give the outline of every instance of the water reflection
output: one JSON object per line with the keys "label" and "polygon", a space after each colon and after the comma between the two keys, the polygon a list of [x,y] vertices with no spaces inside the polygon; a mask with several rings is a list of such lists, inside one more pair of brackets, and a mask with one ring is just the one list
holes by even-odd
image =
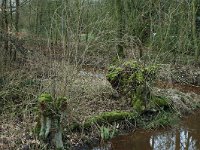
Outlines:
{"label": "water reflection", "polygon": [[181,129],[179,130],[181,131],[176,130],[175,132],[170,132],[163,134],[159,135],[155,135],[151,136],[150,141],[151,148],[154,150],[162,150],[160,149],[169,150],[197,150],[198,148],[197,142],[191,135],[187,130]]}
{"label": "water reflection", "polygon": [[199,145],[200,138],[200,134],[199,130],[188,131],[188,130],[184,128],[180,128],[180,129],[168,131],[159,131],[149,132],[141,131],[137,132],[130,136],[122,136],[112,140],[112,149],[115,150],[199,150],[200,148],[200,143]]}
{"label": "water reflection", "polygon": [[140,130],[130,135],[119,136],[110,141],[111,143],[112,144],[106,147],[97,147],[92,149],[95,150],[200,150],[200,112],[199,112],[194,115],[187,117],[181,125],[176,129],[168,130],[150,131]]}

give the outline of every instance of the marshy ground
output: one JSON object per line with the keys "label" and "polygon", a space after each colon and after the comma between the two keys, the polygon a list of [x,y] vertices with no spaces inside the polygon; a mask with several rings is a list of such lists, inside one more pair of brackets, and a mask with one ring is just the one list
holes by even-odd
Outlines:
{"label": "marshy ground", "polygon": [[[34,129],[37,123],[37,100],[38,94],[47,91],[51,92],[54,91],[56,96],[65,93],[69,100],[68,102],[67,115],[64,119],[63,126],[64,133],[63,134],[65,146],[69,147],[71,149],[77,149],[81,147],[81,145],[89,144],[89,145],[95,141],[98,142],[100,138],[101,140],[100,129],[102,125],[110,129],[114,128],[118,130],[118,134],[132,131],[139,127],[155,128],[169,126],[176,118],[167,118],[164,120],[160,119],[174,113],[177,117],[189,112],[191,112],[200,106],[200,100],[199,79],[199,74],[194,78],[193,78],[195,85],[185,83],[183,84],[172,77],[168,74],[163,75],[160,72],[159,80],[152,89],[153,93],[159,96],[164,96],[170,100],[170,104],[173,111],[168,115],[168,110],[159,111],[149,110],[142,113],[142,116],[138,116],[132,123],[128,118],[126,119],[119,120],[115,123],[109,122],[103,124],[93,123],[89,129],[80,128],[77,130],[69,130],[69,127],[75,123],[83,124],[90,118],[106,112],[120,111],[131,112],[133,109],[131,105],[131,100],[123,96],[120,97],[116,91],[112,87],[106,78],[106,71],[101,70],[83,69],[78,70],[78,69],[72,66],[65,66],[65,69],[58,66],[57,69],[59,70],[54,78],[45,74],[39,75],[37,70],[28,75],[24,75],[24,72],[20,70],[18,73],[15,69],[12,73],[7,74],[1,88],[1,99],[3,108],[1,118],[1,131],[3,131],[1,137],[1,147],[8,149],[15,149],[16,147],[24,149],[28,148],[35,149],[40,149],[46,146],[45,143],[41,143],[34,131]],[[198,72],[199,67],[194,70],[190,70],[190,72]],[[40,91],[43,87],[45,87],[45,91]],[[175,72],[179,72],[177,68]],[[38,78],[34,78],[36,74]],[[24,81],[25,76],[27,80]]]}

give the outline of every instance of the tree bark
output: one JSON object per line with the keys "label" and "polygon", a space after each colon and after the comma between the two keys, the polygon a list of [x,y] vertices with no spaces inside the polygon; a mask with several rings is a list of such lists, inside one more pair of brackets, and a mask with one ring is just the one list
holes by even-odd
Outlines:
{"label": "tree bark", "polygon": [[[5,34],[5,36],[7,36],[8,30],[8,22],[7,7],[7,0],[3,0],[2,3],[2,29]],[[9,53],[9,41],[7,39],[9,38],[6,38],[6,40],[4,40],[4,61],[5,65],[7,64]]]}
{"label": "tree bark", "polygon": [[195,62],[198,63],[199,53],[198,43],[197,39],[196,30],[196,20],[197,8],[197,4],[196,0],[193,0],[192,3],[192,30],[193,40],[195,52]]}
{"label": "tree bark", "polygon": [[122,39],[123,37],[124,28],[123,13],[124,13],[123,6],[123,1],[121,0],[116,0],[116,11],[118,26],[117,33],[118,39],[118,43],[117,47],[118,51],[116,52],[118,52],[118,56],[121,58],[124,58],[125,56],[124,52]]}
{"label": "tree bark", "polygon": [[[20,1],[18,0],[14,1],[16,2],[16,8],[15,21],[16,37],[18,38],[19,36],[19,11]],[[13,53],[13,59],[15,62],[16,58],[16,50],[14,50]]]}

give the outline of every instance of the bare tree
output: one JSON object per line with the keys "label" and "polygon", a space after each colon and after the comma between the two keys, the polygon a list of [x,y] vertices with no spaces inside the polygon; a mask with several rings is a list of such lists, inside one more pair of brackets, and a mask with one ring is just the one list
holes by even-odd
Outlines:
{"label": "bare tree", "polygon": [[119,43],[117,46],[118,48],[118,56],[122,58],[126,57],[125,56],[124,53],[122,40],[124,28],[123,13],[124,13],[123,6],[123,1],[121,0],[116,0],[116,13],[118,24],[118,32],[117,30],[118,34],[117,32]]}

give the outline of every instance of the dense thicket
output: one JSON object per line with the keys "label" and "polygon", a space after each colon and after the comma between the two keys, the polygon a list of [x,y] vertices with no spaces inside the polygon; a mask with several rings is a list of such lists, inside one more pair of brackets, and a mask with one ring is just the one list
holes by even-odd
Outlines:
{"label": "dense thicket", "polygon": [[[49,45],[61,43],[63,50],[63,54],[67,57],[74,55],[76,64],[78,61],[76,57],[79,50],[86,51],[93,49],[91,52],[106,53],[117,50],[119,57],[125,57],[126,50],[138,49],[140,57],[144,56],[150,50],[152,51],[157,60],[158,56],[160,56],[161,60],[179,62],[185,60],[186,57],[188,61],[197,62],[199,58],[199,34],[200,10],[198,0],[183,1],[167,0],[169,1],[159,0],[128,0],[124,1],[120,0],[36,0],[21,1],[17,0],[1,0],[1,7],[0,17],[1,23],[1,42],[4,41],[3,48],[1,45],[1,51],[7,51],[11,49],[8,42],[10,40],[2,36],[4,32],[7,33],[16,34],[20,38],[29,35],[34,40],[39,37],[43,39],[46,43],[50,41]],[[6,56],[9,54],[4,52]],[[13,58],[17,56],[9,56]],[[83,51],[81,55],[85,54]]]}
{"label": "dense thicket", "polygon": [[[54,139],[61,139],[55,144],[63,148],[68,146],[62,144],[62,122],[65,130],[72,125],[72,129],[78,129],[82,127],[81,132],[86,128],[97,124],[94,134],[98,135],[99,131],[108,134],[111,130],[99,125],[106,121],[109,123],[126,118],[133,119],[133,111],[138,109],[138,112],[148,110],[154,114],[164,109],[168,109],[172,102],[176,111],[189,110],[199,107],[198,96],[193,94],[189,95],[175,90],[160,90],[153,87],[152,81],[154,80],[155,67],[161,70],[158,78],[165,87],[166,81],[170,88],[173,83],[190,84],[198,86],[200,82],[199,69],[195,66],[200,66],[200,0],[195,0],[0,0],[0,108],[3,131],[9,128],[9,132],[3,133],[8,137],[10,133],[21,140],[22,147],[28,130],[30,134],[35,143],[29,144],[32,149],[44,149],[40,142],[36,142],[33,134],[34,122],[36,122],[41,136],[45,139],[50,133]],[[74,131],[64,130],[64,140],[73,145]],[[158,125],[169,124],[171,117],[171,113],[166,117],[161,116],[156,119],[161,121]],[[12,144],[11,149],[20,145],[18,140],[7,138],[5,143]],[[79,140],[86,138],[81,134],[74,138]],[[57,129],[58,133],[52,134],[51,129]],[[11,127],[16,126],[16,121],[20,128],[15,129]],[[166,97],[171,101],[166,105]],[[62,98],[68,102],[62,104]],[[53,98],[44,100],[45,96]],[[102,138],[110,137],[101,134]],[[15,125],[6,127],[10,123]],[[155,111],[154,107],[160,107]],[[93,137],[87,134],[87,138]],[[108,66],[112,66],[107,71]]]}

